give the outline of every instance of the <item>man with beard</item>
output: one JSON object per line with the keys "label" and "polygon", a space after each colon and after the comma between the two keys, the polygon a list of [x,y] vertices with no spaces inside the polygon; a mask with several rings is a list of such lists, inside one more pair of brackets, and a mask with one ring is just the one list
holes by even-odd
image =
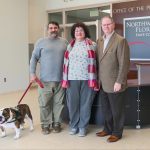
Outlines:
{"label": "man with beard", "polygon": [[52,127],[53,131],[57,133],[61,131],[61,114],[64,104],[64,100],[65,92],[61,85],[60,81],[62,80],[63,59],[64,53],[66,49],[67,43],[67,41],[58,36],[59,30],[59,25],[57,22],[51,21],[53,22],[49,22],[47,27],[48,35],[47,37],[39,39],[36,43],[34,48],[30,62],[30,81],[33,82],[37,79],[36,72],[36,68],[38,61],[40,65],[40,80],[43,82],[44,88],[39,88],[39,101],[40,113],[40,117],[42,132],[44,134],[49,134],[50,132],[50,127]]}

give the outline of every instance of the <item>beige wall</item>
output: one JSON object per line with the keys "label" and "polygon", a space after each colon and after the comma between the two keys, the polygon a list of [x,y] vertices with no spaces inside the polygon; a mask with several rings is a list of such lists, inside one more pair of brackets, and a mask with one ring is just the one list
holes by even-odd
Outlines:
{"label": "beige wall", "polygon": [[[122,1],[126,0],[76,0],[65,2],[62,0],[0,0],[0,24],[1,22],[0,31],[0,41],[1,45],[0,52],[0,93],[9,92],[19,90],[24,90],[27,86],[29,82],[29,68],[28,43],[34,43],[39,38],[44,36],[44,29],[47,23],[47,11],[64,8],[83,6],[106,3],[111,2]],[[6,78],[6,82],[4,82],[4,78]]]}
{"label": "beige wall", "polygon": [[35,41],[39,38],[44,36],[44,27],[45,27],[47,23],[47,19],[46,6],[47,0],[29,0],[29,43],[35,43]]}
{"label": "beige wall", "polygon": [[39,37],[43,37],[44,36],[44,32],[47,22],[47,13],[46,11],[56,10],[64,8],[76,7],[89,6],[97,4],[104,4],[114,2],[131,1],[129,0],[65,0],[69,2],[64,2],[64,0],[29,0],[29,42],[31,43],[35,43],[35,42]]}
{"label": "beige wall", "polygon": [[57,9],[68,8],[73,7],[84,6],[88,5],[103,4],[115,2],[130,1],[128,0],[47,0],[46,9],[46,10]]}
{"label": "beige wall", "polygon": [[[28,69],[29,71],[28,64],[28,0],[0,0],[0,93],[8,92],[13,91],[25,89],[29,81],[29,74]],[[6,82],[4,82],[4,78],[6,78]]]}

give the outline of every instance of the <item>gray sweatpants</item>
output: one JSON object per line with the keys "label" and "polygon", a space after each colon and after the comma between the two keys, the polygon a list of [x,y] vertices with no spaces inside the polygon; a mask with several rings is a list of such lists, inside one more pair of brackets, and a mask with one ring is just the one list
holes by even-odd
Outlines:
{"label": "gray sweatpants", "polygon": [[68,87],[66,95],[67,97],[67,103],[69,111],[70,125],[71,128],[87,128],[89,121],[91,113],[91,109],[93,101],[93,100],[95,93],[92,88],[89,88],[88,85],[88,81],[86,80],[70,80],[69,83],[69,89]]}

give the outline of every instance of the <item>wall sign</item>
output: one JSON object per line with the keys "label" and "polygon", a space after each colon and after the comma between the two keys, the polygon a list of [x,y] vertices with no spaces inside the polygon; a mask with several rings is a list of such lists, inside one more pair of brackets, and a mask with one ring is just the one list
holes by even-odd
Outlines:
{"label": "wall sign", "polygon": [[143,17],[125,18],[124,21],[124,36],[127,40],[130,47],[130,56],[131,60],[141,60],[150,61],[150,16],[145,16],[147,17]]}

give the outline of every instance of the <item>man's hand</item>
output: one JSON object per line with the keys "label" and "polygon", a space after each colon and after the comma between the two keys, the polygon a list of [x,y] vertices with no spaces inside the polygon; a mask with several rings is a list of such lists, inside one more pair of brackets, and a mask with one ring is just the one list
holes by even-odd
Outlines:
{"label": "man's hand", "polygon": [[34,82],[37,77],[36,75],[30,75],[30,82]]}
{"label": "man's hand", "polygon": [[114,92],[117,92],[121,90],[121,84],[116,82],[115,81],[114,88]]}

